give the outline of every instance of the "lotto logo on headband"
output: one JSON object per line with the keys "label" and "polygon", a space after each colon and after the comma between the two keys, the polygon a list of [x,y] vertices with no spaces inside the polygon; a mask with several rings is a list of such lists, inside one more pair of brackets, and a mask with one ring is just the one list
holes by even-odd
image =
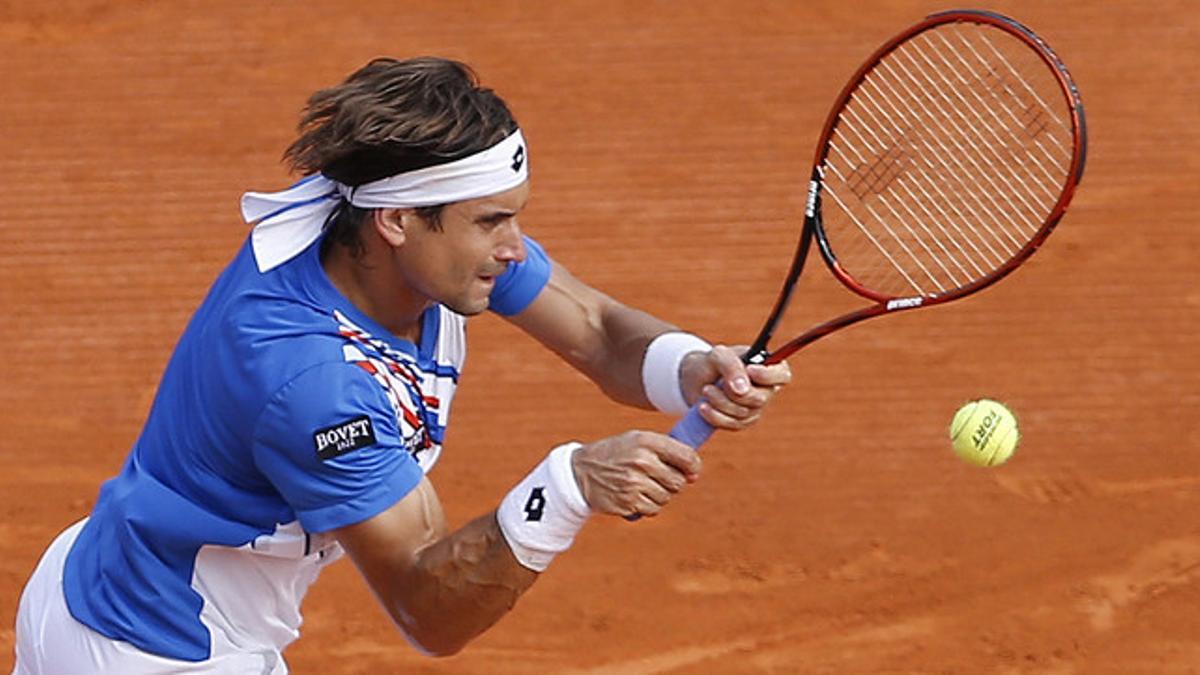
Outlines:
{"label": "lotto logo on headband", "polygon": [[525,160],[525,151],[523,145],[519,145],[513,155],[511,167],[514,172],[519,172]]}
{"label": "lotto logo on headband", "polygon": [[364,415],[340,424],[318,430],[314,434],[317,456],[324,461],[335,458],[360,448],[367,447],[376,443],[376,439],[370,419]]}

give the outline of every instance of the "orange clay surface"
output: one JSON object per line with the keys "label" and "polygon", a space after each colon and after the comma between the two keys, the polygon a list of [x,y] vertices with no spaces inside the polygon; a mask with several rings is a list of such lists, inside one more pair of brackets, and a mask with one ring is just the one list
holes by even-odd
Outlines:
{"label": "orange clay surface", "polygon": [[[993,4],[1039,31],[1071,66],[1084,96],[1092,135],[1087,176],[1065,221],[1033,260],[1003,284],[959,304],[877,320],[832,336],[796,356],[795,383],[754,431],[720,436],[704,450],[705,475],[660,517],[638,523],[597,518],[501,623],[453,659],[420,657],[396,632],[348,561],[328,569],[306,600],[303,637],[285,654],[296,673],[1024,672],[1065,673],[1200,672],[1200,352],[1200,240],[1196,237],[1200,18],[1190,2],[1109,3],[1076,1]],[[246,235],[236,207],[243,189],[280,189],[291,181],[279,162],[305,98],[377,55],[441,54],[468,61],[510,101],[530,140],[535,190],[523,226],[574,272],[612,295],[716,340],[735,343],[752,338],[782,278],[797,229],[812,147],[831,100],[864,56],[897,31],[946,4],[914,1],[838,2],[149,2],[0,3],[0,619],[0,673],[10,669],[16,599],[42,549],[57,532],[89,512],[101,481],[117,471],[146,414],[160,373],[193,308]],[[432,476],[455,526],[489,509],[551,446],[568,439],[594,439],[635,427],[666,430],[666,418],[619,408],[552,355],[493,315],[471,324],[471,351],[442,461]],[[945,429],[961,402],[983,396],[1004,400],[1020,415],[1024,443],[1007,466],[982,471],[954,458]],[[793,330],[856,304],[823,274],[801,287]]]}

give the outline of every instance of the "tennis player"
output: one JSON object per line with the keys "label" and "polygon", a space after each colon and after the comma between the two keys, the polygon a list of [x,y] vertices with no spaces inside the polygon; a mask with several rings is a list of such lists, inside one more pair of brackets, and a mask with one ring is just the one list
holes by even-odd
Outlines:
{"label": "tennis player", "polygon": [[341,84],[313,95],[286,158],[306,178],[281,193],[245,193],[241,206],[252,233],[196,311],[169,361],[147,421],[119,474],[103,485],[91,515],[60,534],[49,547],[23,591],[17,619],[16,673],[285,673],[283,651],[299,634],[302,597],[323,567],[347,552],[402,632],[417,648],[431,655],[452,655],[504,615],[556,556],[567,550],[592,513],[654,516],[701,471],[699,456],[661,433],[634,431],[588,443],[558,445],[489,512],[450,533],[428,473],[438,460],[466,350],[465,319],[489,309],[510,320],[589,377],[617,402],[679,414],[700,400],[704,419],[724,430],[753,425],[776,390],[791,379],[786,365],[744,367],[731,347],[715,346],[615,301],[571,276],[517,225],[530,191],[527,143],[505,103],[460,62],[423,58],[373,61]]}

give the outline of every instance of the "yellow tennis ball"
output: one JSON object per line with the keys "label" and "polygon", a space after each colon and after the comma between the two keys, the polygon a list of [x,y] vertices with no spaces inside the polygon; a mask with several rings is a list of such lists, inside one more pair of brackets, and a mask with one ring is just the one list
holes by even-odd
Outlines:
{"label": "yellow tennis ball", "polygon": [[950,436],[955,451],[963,460],[978,466],[988,467],[1002,464],[1010,458],[1019,444],[1020,436],[1016,417],[1006,406],[994,400],[980,399],[966,404],[957,411],[950,426]]}

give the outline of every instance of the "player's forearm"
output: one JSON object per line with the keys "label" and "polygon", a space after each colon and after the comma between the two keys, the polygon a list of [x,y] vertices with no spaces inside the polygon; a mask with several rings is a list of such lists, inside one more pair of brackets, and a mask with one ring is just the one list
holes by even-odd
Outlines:
{"label": "player's forearm", "polygon": [[518,597],[536,580],[536,573],[517,561],[491,512],[448,534],[445,517],[432,484],[426,479],[394,506],[368,520],[337,530],[335,534],[396,624],[417,647],[432,655],[454,654],[513,607]]}
{"label": "player's forearm", "polygon": [[452,655],[506,614],[552,560],[569,549],[593,513],[655,515],[680,489],[697,478],[701,460],[690,448],[661,434],[632,431],[584,445],[572,441],[557,447],[505,495],[496,511],[476,519],[447,535],[444,515],[431,483],[426,479],[395,505],[372,518],[335,531],[337,537],[399,627],[420,648],[433,655]]}
{"label": "player's forearm", "polygon": [[415,564],[411,566],[393,587],[394,597],[389,599],[389,612],[411,640],[428,653],[439,655],[453,655],[511,610],[519,598],[537,578],[537,574],[517,562],[498,527],[494,513],[480,517],[421,551]]}
{"label": "player's forearm", "polygon": [[644,389],[641,372],[643,357],[650,342],[659,335],[677,328],[646,313],[612,301],[603,311],[599,330],[602,347],[597,350],[588,366],[587,374],[614,400],[630,405],[647,408],[651,406]]}
{"label": "player's forearm", "polygon": [[673,326],[646,313],[623,305],[596,289],[582,283],[563,268],[556,265],[549,283],[530,307],[509,319],[532,335],[593,381],[614,400],[630,405],[650,407],[641,380],[642,358],[650,341],[664,332],[675,330]]}
{"label": "player's forearm", "polygon": [[[438,654],[454,653],[508,612],[541,571],[559,554],[567,551],[593,511],[581,485],[595,483],[596,470],[586,470],[612,450],[602,442],[585,447],[574,441],[557,447],[505,496],[495,513],[475,520],[463,528],[420,549],[398,585],[393,586],[397,594],[392,615],[419,644]],[[581,481],[576,474],[576,458],[585,468],[585,478]],[[604,489],[593,491],[598,502],[607,506]],[[626,444],[641,441],[635,434]]]}

